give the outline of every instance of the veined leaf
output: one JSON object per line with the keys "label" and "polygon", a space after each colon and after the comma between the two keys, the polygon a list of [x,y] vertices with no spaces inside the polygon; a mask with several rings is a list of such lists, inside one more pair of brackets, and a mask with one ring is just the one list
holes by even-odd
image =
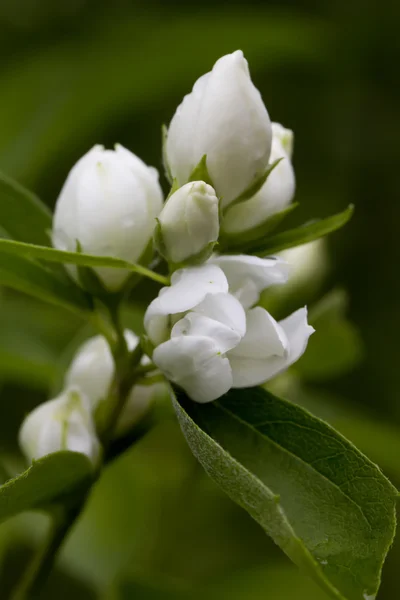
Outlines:
{"label": "veined leaf", "polygon": [[72,492],[76,488],[89,481],[93,474],[92,464],[86,456],[80,453],[65,451],[50,454],[33,463],[25,472],[15,478],[10,480],[0,487],[0,522],[5,520],[21,512],[36,509],[40,509],[56,501],[64,495]]}
{"label": "veined leaf", "polygon": [[154,280],[165,285],[169,284],[167,278],[146,268],[141,265],[110,256],[97,256],[76,252],[63,251],[52,248],[5,239],[0,239],[0,256],[4,254],[30,258],[51,262],[67,264],[72,264],[89,267],[105,267],[123,269],[134,272]]}
{"label": "veined leaf", "polygon": [[308,573],[332,599],[363,600],[375,597],[379,587],[381,568],[395,533],[395,504],[398,493],[380,470],[343,437],[328,425],[299,407],[279,398],[260,388],[232,390],[219,401],[203,405],[194,403],[180,392],[173,402],[184,434],[193,452],[210,476],[239,504],[246,509],[302,571]]}
{"label": "veined leaf", "polygon": [[312,222],[304,225],[275,235],[268,238],[262,243],[258,243],[247,249],[247,253],[263,256],[271,255],[286,249],[304,244],[323,237],[345,225],[353,215],[354,209],[354,205],[349,205],[347,209],[342,212],[327,218]]}
{"label": "veined leaf", "polygon": [[12,179],[1,173],[0,174],[0,226],[13,238],[20,241],[44,245],[49,245],[50,239],[48,233],[52,226],[52,216],[50,211],[45,204],[42,203],[39,198]]}

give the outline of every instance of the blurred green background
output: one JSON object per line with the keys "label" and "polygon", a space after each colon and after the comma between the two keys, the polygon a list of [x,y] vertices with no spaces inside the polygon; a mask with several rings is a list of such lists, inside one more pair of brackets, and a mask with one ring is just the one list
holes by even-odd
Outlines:
{"label": "blurred green background", "polygon": [[[382,467],[395,484],[400,485],[400,345],[400,317],[397,266],[400,211],[398,177],[400,121],[400,86],[395,86],[400,54],[398,39],[400,4],[389,1],[336,0],[210,1],[192,2],[107,0],[0,0],[0,169],[33,190],[52,207],[71,165],[95,143],[121,143],[161,170],[160,125],[168,123],[183,95],[189,92],[196,78],[211,68],[217,57],[241,47],[272,118],[295,130],[295,162],[300,207],[290,218],[292,224],[331,214],[354,202],[357,210],[351,224],[328,240],[329,265],[314,285],[295,285],[289,294],[265,299],[279,315],[308,301],[321,325],[310,348],[311,356],[326,357],[319,372],[310,356],[274,387],[328,419]],[[190,454],[171,414],[129,451],[108,468],[70,540],[47,587],[44,598],[135,600],[195,598],[324,600],[324,594],[303,578],[249,517],[222,494],[202,472]],[[23,468],[16,444],[17,429],[25,413],[50,394],[84,324],[68,313],[7,290],[0,290],[0,449],[5,471],[2,478]],[[45,516],[23,515],[0,526],[0,598],[6,600],[46,525]],[[399,585],[400,543],[396,543],[385,566],[380,599],[394,599]],[[341,291],[326,296],[337,285],[348,291],[349,304]],[[138,314],[127,310],[127,322],[139,323]],[[335,318],[324,322],[325,311]]]}

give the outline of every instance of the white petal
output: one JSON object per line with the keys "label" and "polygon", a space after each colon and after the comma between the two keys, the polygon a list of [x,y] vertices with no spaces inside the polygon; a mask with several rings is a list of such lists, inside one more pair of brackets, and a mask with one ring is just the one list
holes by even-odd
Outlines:
{"label": "white petal", "polygon": [[260,257],[245,255],[224,255],[211,257],[209,263],[217,265],[224,271],[229,283],[229,291],[239,299],[245,308],[249,308],[257,302],[262,291],[272,285],[285,283],[288,278],[288,268],[285,261],[277,257],[260,258]]}
{"label": "white petal", "polygon": [[161,289],[157,298],[152,301],[147,310],[144,319],[145,328],[153,343],[158,344],[168,336],[169,315],[183,313],[193,308],[202,301],[209,294],[228,293],[228,282],[222,270],[215,265],[205,264],[198,267],[193,267],[177,270],[171,278],[171,286]]}
{"label": "white petal", "polygon": [[314,331],[313,327],[309,326],[307,322],[307,308],[302,308],[297,311],[284,320],[279,323],[289,342],[288,350],[286,356],[273,356],[269,358],[249,358],[234,356],[229,353],[229,357],[233,374],[233,387],[239,388],[255,386],[264,383],[286,369],[292,364],[298,360],[305,351],[309,337]]}
{"label": "white petal", "polygon": [[[96,408],[101,400],[107,397],[114,373],[114,361],[108,344],[106,340],[103,336],[99,335],[89,339],[79,348],[66,374],[65,383],[66,388],[73,386],[79,388],[90,401],[92,410]],[[129,350],[132,351],[138,343],[138,337],[131,331],[126,329],[124,333],[125,338]]]}
{"label": "white petal", "polygon": [[231,328],[218,321],[194,312],[189,312],[186,316],[175,324],[171,332],[171,339],[181,336],[196,336],[212,338],[218,348],[218,351],[223,354],[237,346],[241,340],[241,336]]}
{"label": "white petal", "polygon": [[[77,162],[71,171],[56,203],[53,225],[53,243],[57,248],[75,252],[77,240],[81,245],[83,251],[92,254],[118,257],[133,262],[139,260],[151,237],[155,224],[155,218],[162,208],[162,190],[154,174],[154,170],[148,167],[137,157],[120,146],[117,151],[106,150],[100,146],[96,146]],[[94,268],[109,290],[117,290],[131,274],[126,270],[101,268]]]}
{"label": "white petal", "polygon": [[239,357],[261,359],[268,358],[272,356],[276,356],[283,357],[287,355],[289,344],[287,337],[281,325],[264,309],[259,307],[247,311],[247,328],[245,336],[237,347],[233,349],[231,355]]}
{"label": "white petal", "polygon": [[206,316],[224,324],[236,332],[241,337],[245,336],[246,328],[246,314],[239,300],[231,294],[221,293],[212,295],[208,294],[201,303],[196,306],[193,310],[195,312]]}
{"label": "white petal", "polygon": [[260,94],[251,81],[247,62],[240,50],[219,59],[211,71],[197,81],[191,94],[186,97],[172,119],[169,130],[167,145],[168,161],[174,176],[178,178],[180,185],[186,182],[191,172],[201,159],[203,155],[207,155],[207,163],[211,178],[218,194],[226,205],[236,197],[253,182],[255,178],[263,173],[268,163],[271,145],[272,131],[270,120]]}
{"label": "white petal", "polygon": [[184,389],[192,400],[202,403],[209,402],[218,398],[229,390],[232,385],[232,374],[229,360],[221,355],[215,342],[210,338],[195,336],[183,336],[171,339],[157,347],[153,355],[153,361],[164,373],[166,377]]}

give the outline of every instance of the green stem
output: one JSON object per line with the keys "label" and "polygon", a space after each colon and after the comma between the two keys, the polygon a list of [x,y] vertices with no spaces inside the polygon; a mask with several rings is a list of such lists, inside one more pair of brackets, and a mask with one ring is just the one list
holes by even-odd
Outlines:
{"label": "green stem", "polygon": [[84,499],[80,505],[72,510],[62,509],[53,516],[53,521],[51,525],[49,533],[44,545],[34,557],[12,597],[12,600],[33,600],[40,597],[41,591],[53,568],[59,550],[70,530],[73,526],[82,509],[84,503]]}
{"label": "green stem", "polygon": [[[127,346],[119,314],[119,303],[111,304],[107,307],[112,328],[105,323],[97,311],[93,313],[92,320],[98,327],[109,343],[115,362],[115,373],[110,392],[109,403],[110,409],[106,416],[104,427],[100,437],[103,444],[104,452],[103,464],[107,463],[109,453],[115,427],[133,384],[144,372],[136,373],[136,370],[139,366],[143,351],[139,343],[131,354]],[[34,600],[40,597],[42,589],[52,570],[59,551],[65,539],[74,525],[86,502],[90,489],[85,488],[82,492],[80,501],[71,508],[66,505],[59,508],[57,512],[53,512],[53,522],[46,543],[35,556],[14,593],[11,600]],[[101,471],[101,464],[92,483],[95,482]]]}

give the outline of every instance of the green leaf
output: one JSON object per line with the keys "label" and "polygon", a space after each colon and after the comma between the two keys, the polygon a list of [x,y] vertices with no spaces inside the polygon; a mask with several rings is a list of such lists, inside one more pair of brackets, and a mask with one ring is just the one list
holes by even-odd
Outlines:
{"label": "green leaf", "polygon": [[375,595],[379,587],[381,568],[395,532],[395,504],[398,493],[380,470],[343,437],[328,425],[299,407],[279,398],[260,388],[232,390],[219,401],[203,405],[192,402],[181,392],[173,401],[181,427],[191,449],[208,473],[232,499],[245,508],[302,571],[309,574],[331,598],[351,600],[364,600]]}
{"label": "green leaf", "polygon": [[[0,284],[17,290],[49,302],[80,312],[90,310],[89,300],[80,289],[66,278],[58,278],[57,275],[43,266],[24,256],[10,253],[2,253],[0,248]],[[22,243],[7,240],[0,240],[0,242],[9,242],[13,248],[13,244],[25,246],[30,246]],[[51,250],[43,247],[43,250]]]}
{"label": "green leaf", "polygon": [[63,251],[51,248],[4,239],[0,239],[0,257],[4,252],[7,256],[14,255],[20,257],[26,257],[46,261],[66,264],[73,264],[88,267],[107,267],[127,270],[147,277],[164,285],[168,285],[168,280],[163,276],[135,263],[132,263],[118,258],[106,256],[97,256],[76,252]]}
{"label": "green leaf", "polygon": [[259,225],[249,230],[238,233],[228,233],[223,231],[223,223],[219,241],[220,246],[223,252],[224,249],[244,252],[245,253],[253,247],[257,243],[259,244],[262,239],[271,233],[275,228],[279,226],[282,221],[299,206],[299,203],[293,203],[281,211],[270,216],[263,222]]}
{"label": "green leaf", "polygon": [[93,468],[88,458],[80,453],[64,451],[50,454],[33,463],[25,472],[15,478],[10,480],[0,487],[0,522],[5,520],[21,512],[36,509],[41,509],[57,501],[77,488],[89,482],[93,476]]}
{"label": "green leaf", "polygon": [[297,363],[293,366],[293,370],[301,377],[309,381],[322,381],[338,377],[351,370],[359,364],[363,357],[363,345],[360,334],[354,324],[346,318],[347,304],[347,293],[343,290],[334,290],[328,294],[309,312],[309,323],[316,329],[315,333],[310,339],[306,352]]}
{"label": "green leaf", "polygon": [[208,156],[204,155],[198,164],[194,169],[191,174],[188,181],[190,182],[197,181],[203,181],[208,184],[214,187],[214,186],[207,168],[207,157]]}
{"label": "green leaf", "polygon": [[168,163],[167,150],[168,128],[164,123],[162,126],[162,159],[165,175],[168,182],[172,187],[173,181],[172,174]]}
{"label": "green leaf", "polygon": [[52,216],[50,211],[45,204],[42,203],[39,198],[19,184],[0,172],[0,226],[13,238],[20,241],[44,245],[49,245],[49,236],[48,232],[52,226]]}
{"label": "green leaf", "polygon": [[231,202],[227,208],[228,211],[230,208],[251,198],[260,190],[266,181],[268,177],[275,168],[281,161],[283,157],[281,157],[269,165],[263,174],[259,177],[235,199]]}
{"label": "green leaf", "polygon": [[327,218],[312,222],[301,226],[275,235],[266,239],[264,243],[255,245],[248,249],[249,253],[262,256],[270,255],[292,247],[298,246],[312,241],[321,238],[345,225],[353,215],[354,209],[354,205],[349,205],[347,209],[342,212]]}

